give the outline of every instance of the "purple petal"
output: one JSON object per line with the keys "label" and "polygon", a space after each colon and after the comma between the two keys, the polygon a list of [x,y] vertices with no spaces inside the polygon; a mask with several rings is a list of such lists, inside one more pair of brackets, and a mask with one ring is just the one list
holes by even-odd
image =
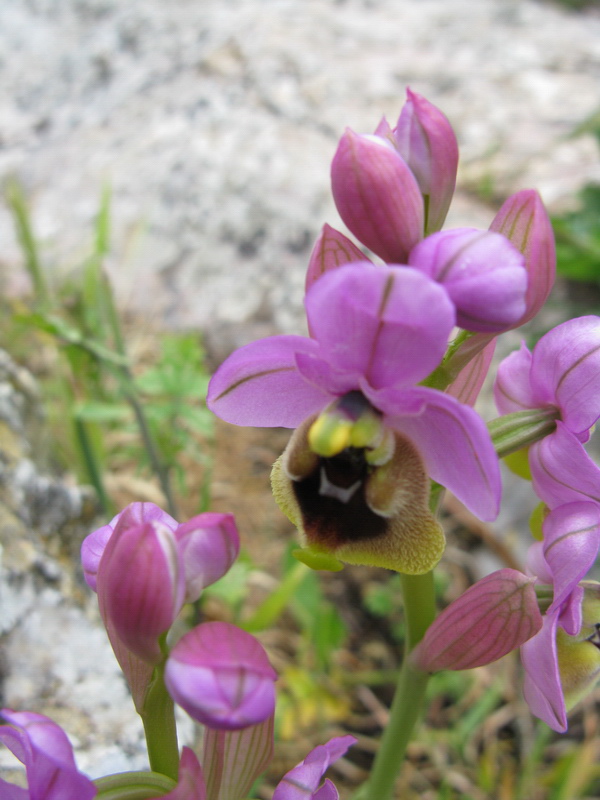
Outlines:
{"label": "purple petal", "polygon": [[562,422],[558,421],[556,431],[530,447],[529,454],[529,462],[535,491],[542,501],[552,509],[563,504],[585,500],[600,503],[600,469],[588,455],[579,440]]}
{"label": "purple petal", "polygon": [[347,129],[339,144],[331,166],[332,188],[335,204],[342,219],[349,229],[359,240],[386,262],[404,263],[410,251],[423,236],[424,210],[422,195],[414,175],[402,157],[388,140],[377,136],[360,136]]}
{"label": "purple petal", "polygon": [[513,195],[506,200],[491,224],[490,230],[501,233],[509,239],[525,257],[526,268],[529,276],[526,298],[526,310],[523,316],[514,327],[520,326],[534,317],[545,302],[554,284],[556,269],[556,256],[553,229],[550,220],[538,193],[533,190],[523,190]]}
{"label": "purple petal", "polygon": [[468,228],[460,228],[435,233],[419,243],[410,254],[409,265],[421,270],[444,286],[457,309],[457,325],[468,330],[483,332],[494,332],[509,329],[524,314],[527,279],[523,255],[501,234]]}
{"label": "purple petal", "polygon": [[[183,747],[180,762],[177,787],[167,794],[162,796],[162,800],[206,800],[206,790],[203,772],[196,755],[189,747]],[[159,800],[157,797],[153,800]]]}
{"label": "purple petal", "polygon": [[580,632],[582,627],[583,617],[582,604],[584,596],[584,591],[583,586],[575,586],[560,609],[558,624],[569,636],[577,636]]}
{"label": "purple petal", "polygon": [[[324,745],[314,748],[303,761],[287,773],[275,789],[272,800],[313,800],[317,799],[319,786],[326,771],[331,764],[343,755],[357,740],[352,736],[335,737]],[[336,797],[330,793],[324,797]]]}
{"label": "purple petal", "polygon": [[409,385],[424,379],[441,361],[454,323],[454,309],[444,290],[437,284],[415,270],[398,266],[377,267],[369,263],[347,266],[329,273],[319,280],[306,296],[305,303],[313,334],[321,346],[322,356],[338,373],[359,374],[374,388]]}
{"label": "purple petal", "polygon": [[299,353],[296,358],[298,371],[307,382],[319,388],[332,397],[341,396],[354,389],[361,383],[361,373],[340,372],[323,358],[311,354]]}
{"label": "purple petal", "polygon": [[275,336],[251,343],[234,352],[219,368],[211,379],[208,391],[207,404],[214,413],[226,421],[238,425],[295,428],[307,417],[321,410],[331,399],[324,391],[306,382],[296,367],[296,353],[319,355],[319,348],[316,342],[308,338],[297,336]]}
{"label": "purple petal", "polygon": [[542,630],[521,647],[521,658],[525,671],[524,696],[533,714],[544,721],[555,731],[565,732],[567,728],[567,718],[558,665],[556,641],[557,615],[545,616]]}
{"label": "purple petal", "polygon": [[462,403],[470,406],[474,406],[489,370],[496,347],[496,340],[495,338],[470,360],[445,391]]}
{"label": "purple petal", "polygon": [[457,670],[468,669],[492,663],[520,646],[540,630],[543,622],[538,606],[532,579],[515,570],[506,568],[495,572],[478,581],[445,609],[430,626],[412,656],[420,670],[431,672],[447,669]]}
{"label": "purple petal", "polygon": [[443,224],[455,189],[459,153],[455,134],[446,116],[435,106],[422,96],[407,89],[407,100],[402,110],[394,133],[399,151],[408,164],[416,178],[423,195],[428,198],[427,219],[427,233],[439,230]]}
{"label": "purple petal", "polygon": [[498,513],[501,491],[499,463],[485,423],[474,410],[461,404],[449,395],[427,388],[417,388],[399,391],[388,390],[368,395],[374,405],[385,413],[387,423],[393,428],[406,435],[416,446],[420,452],[428,472],[433,479],[445,486],[475,514],[484,520],[494,519]]}
{"label": "purple petal", "polygon": [[[548,613],[559,610],[580,581],[584,578],[596,559],[600,545],[600,508],[595,503],[585,502],[576,502],[557,507],[547,516],[543,524],[543,549],[545,559],[552,573],[554,590],[553,602]],[[570,634],[578,633],[578,630]]]}
{"label": "purple petal", "polygon": [[88,778],[79,772],[76,767],[71,744],[61,727],[44,715],[27,712],[15,712],[4,708],[0,714],[10,725],[0,727],[0,739],[25,765],[30,797],[34,800],[64,800],[71,797],[83,800],[91,800],[97,793],[97,789]]}
{"label": "purple petal", "polygon": [[340,232],[325,223],[320,235],[315,244],[309,260],[305,286],[306,291],[323,275],[327,272],[350,263],[359,262],[364,262],[366,258],[360,249],[349,239]]}
{"label": "purple petal", "polygon": [[100,561],[107,543],[117,525],[133,527],[142,524],[147,521],[156,520],[174,531],[178,524],[169,514],[153,503],[147,502],[136,502],[130,504],[113,518],[110,523],[93,532],[84,539],[81,549],[81,557],[85,580],[93,590],[97,592],[97,572]]}
{"label": "purple petal", "polygon": [[1,779],[0,780],[0,797],[4,800],[31,800],[31,796],[27,789],[20,788]]}
{"label": "purple petal", "polygon": [[185,571],[186,603],[195,602],[205,587],[210,586],[226,574],[235,561],[239,553],[240,545],[239,535],[233,514],[208,512],[199,515],[179,526],[175,532],[177,546]]}
{"label": "purple petal", "polygon": [[570,430],[575,433],[587,432],[600,416],[600,317],[591,315],[576,319],[572,319],[554,328],[539,341],[534,349],[531,373],[532,391],[536,397],[545,397],[548,404],[557,405],[561,411],[561,418]]}
{"label": "purple petal", "polygon": [[513,352],[500,363],[494,385],[494,395],[497,408],[501,414],[507,414],[546,405],[546,398],[537,398],[533,395],[530,382],[530,371],[533,357],[523,341],[519,350]]}
{"label": "purple petal", "polygon": [[156,664],[163,659],[158,639],[169,630],[181,608],[184,599],[185,585],[183,565],[173,531],[157,522],[148,522],[132,528],[128,527],[120,532],[118,526],[109,542],[99,567],[98,578],[98,596],[104,618],[110,620],[119,638],[134,655],[152,664]]}

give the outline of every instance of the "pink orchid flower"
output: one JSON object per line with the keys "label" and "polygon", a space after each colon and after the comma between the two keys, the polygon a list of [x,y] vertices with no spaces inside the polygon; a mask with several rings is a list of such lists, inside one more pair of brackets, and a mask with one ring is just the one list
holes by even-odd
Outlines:
{"label": "pink orchid flower", "polygon": [[[276,336],[247,345],[229,357],[210,380],[208,406],[224,420],[240,425],[298,427],[274,478],[274,491],[294,508],[289,511],[309,546],[351,563],[371,563],[413,573],[428,571],[437,563],[443,548],[443,536],[427,510],[427,490],[422,488],[427,475],[450,489],[475,513],[487,520],[496,516],[500,493],[498,461],[484,423],[474,411],[442,392],[416,385],[439,364],[455,321],[455,310],[444,289],[419,271],[399,266],[378,267],[365,261],[328,272],[313,285],[304,299],[312,337]],[[414,488],[413,500],[402,506],[394,487]],[[386,528],[385,519],[406,527]],[[323,430],[325,445],[314,444]],[[403,454],[403,460],[394,460],[394,453]]]}
{"label": "pink orchid flower", "polygon": [[556,431],[530,447],[529,460],[534,488],[539,497],[551,508],[567,503],[585,499],[600,502],[600,470],[587,454],[583,446],[589,439],[593,427],[600,415],[600,317],[590,315],[562,323],[542,337],[531,353],[523,342],[520,350],[511,354],[500,364],[494,388],[496,404],[500,413],[505,414],[532,409],[547,409],[557,415]]}

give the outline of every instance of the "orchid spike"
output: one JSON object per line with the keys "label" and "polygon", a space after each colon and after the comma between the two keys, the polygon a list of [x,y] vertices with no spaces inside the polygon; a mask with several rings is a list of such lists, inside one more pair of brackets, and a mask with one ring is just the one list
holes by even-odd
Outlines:
{"label": "orchid spike", "polygon": [[18,712],[7,709],[1,709],[0,716],[7,724],[0,726],[0,739],[25,766],[28,789],[19,788],[0,779],[0,794],[3,800],[90,800],[97,795],[97,790],[91,780],[77,770],[71,745],[63,729],[46,716],[30,712]]}
{"label": "orchid spike", "polygon": [[[442,531],[427,509],[427,475],[450,489],[475,513],[487,520],[496,517],[500,488],[498,462],[486,428],[476,413],[444,393],[417,385],[439,364],[455,321],[454,308],[443,288],[416,270],[397,266],[378,267],[363,261],[328,272],[313,285],[304,299],[312,337],[282,336],[261,340],[236,351],[217,371],[209,384],[208,405],[219,417],[238,425],[299,427],[273,475],[277,493],[289,516],[295,517],[309,554],[333,556],[349,563],[376,564],[414,574],[430,570],[440,558],[444,543]],[[406,455],[411,468],[403,467],[400,452]],[[326,519],[332,521],[334,531],[322,526]],[[404,528],[409,527],[413,540],[406,540]],[[359,508],[365,525],[356,523]]]}

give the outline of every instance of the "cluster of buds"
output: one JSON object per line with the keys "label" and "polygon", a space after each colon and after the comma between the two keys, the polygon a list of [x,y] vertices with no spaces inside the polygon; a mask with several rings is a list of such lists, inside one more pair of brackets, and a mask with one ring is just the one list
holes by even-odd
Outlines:
{"label": "cluster of buds", "polygon": [[[153,503],[133,503],[106,525],[86,537],[81,550],[85,581],[97,592],[100,611],[115,654],[129,685],[136,708],[144,722],[152,765],[151,739],[156,735],[160,750],[176,746],[176,733],[169,742],[168,706],[174,702],[205,727],[201,760],[190,748],[184,748],[176,768],[111,776],[92,781],[77,770],[69,741],[61,728],[45,716],[5,709],[0,714],[6,724],[0,727],[0,739],[25,765],[28,790],[0,781],[6,800],[83,800],[106,796],[114,800],[132,796],[156,800],[241,800],[272,759],[276,674],[261,643],[246,631],[226,622],[203,622],[190,630],[171,646],[169,633],[184,604],[197,601],[203,590],[226,574],[238,556],[241,541],[232,514],[204,513],[181,525]],[[299,797],[337,800],[338,794],[331,781],[321,782],[330,763],[343,755],[356,739],[345,735],[317,748],[282,780],[275,792],[278,800],[295,800]]]}

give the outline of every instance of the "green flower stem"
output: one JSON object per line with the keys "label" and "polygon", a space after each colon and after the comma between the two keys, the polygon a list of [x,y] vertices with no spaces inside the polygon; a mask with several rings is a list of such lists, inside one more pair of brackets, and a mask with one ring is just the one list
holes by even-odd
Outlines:
{"label": "green flower stem", "polygon": [[165,661],[157,667],[145,699],[144,706],[141,716],[143,722],[151,770],[178,781],[179,756],[176,726],[173,701],[167,691],[164,682],[164,673]]}
{"label": "green flower stem", "polygon": [[422,638],[435,616],[435,602],[433,572],[417,576],[401,575],[404,601],[404,610],[407,628],[407,637],[403,665],[400,671],[395,695],[390,711],[390,717],[379,746],[368,781],[356,794],[354,800],[391,800],[395,781],[398,774],[415,725],[420,716],[429,675],[414,668],[410,662],[409,654]]}
{"label": "green flower stem", "polygon": [[508,414],[497,418],[488,423],[488,429],[499,458],[503,458],[540,440],[556,430],[556,422],[560,417],[559,411],[555,408],[532,409]]}

